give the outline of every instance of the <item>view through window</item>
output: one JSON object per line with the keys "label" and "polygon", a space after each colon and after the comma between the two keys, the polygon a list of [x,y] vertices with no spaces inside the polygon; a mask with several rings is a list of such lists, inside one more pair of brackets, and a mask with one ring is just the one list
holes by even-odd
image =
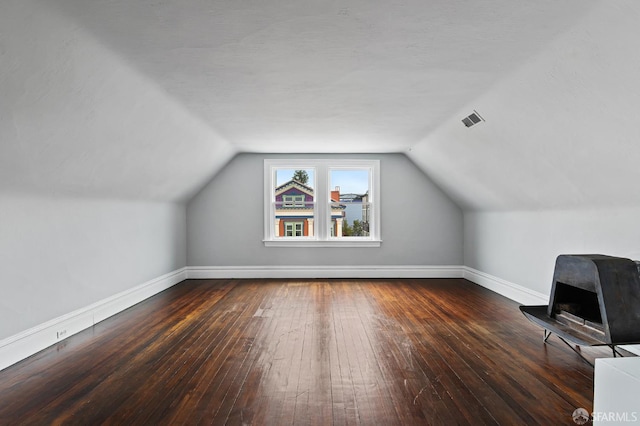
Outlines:
{"label": "view through window", "polygon": [[379,206],[375,183],[378,179],[379,162],[367,160],[356,161],[352,160],[341,161],[333,160],[265,160],[265,243],[277,241],[302,242],[379,241],[379,229],[376,212]]}
{"label": "view through window", "polygon": [[370,173],[369,169],[329,169],[330,180],[331,228],[331,237],[369,237],[369,193]]}
{"label": "view through window", "polygon": [[315,170],[311,168],[292,169],[288,168],[275,168],[274,207],[274,237],[314,237],[315,207]]}

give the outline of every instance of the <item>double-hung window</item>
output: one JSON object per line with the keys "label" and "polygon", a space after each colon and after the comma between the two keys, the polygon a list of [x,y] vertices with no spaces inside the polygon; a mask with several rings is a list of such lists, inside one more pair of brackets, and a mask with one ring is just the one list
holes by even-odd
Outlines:
{"label": "double-hung window", "polygon": [[304,206],[304,199],[305,199],[304,195],[284,195],[283,194],[282,199],[283,206],[288,207],[299,207]]}
{"label": "double-hung window", "polygon": [[296,237],[303,236],[303,222],[294,222],[288,221],[290,222],[284,222],[284,227],[285,231],[284,236],[289,236]]}
{"label": "double-hung window", "polygon": [[264,241],[267,246],[370,246],[380,246],[380,197],[379,193],[380,169],[379,160],[338,160],[318,159],[304,160],[300,159],[280,160],[266,159],[264,163]]}

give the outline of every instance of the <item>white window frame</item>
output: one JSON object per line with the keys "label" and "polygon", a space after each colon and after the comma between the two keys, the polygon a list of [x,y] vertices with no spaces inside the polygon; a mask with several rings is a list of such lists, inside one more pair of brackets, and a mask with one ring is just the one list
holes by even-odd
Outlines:
{"label": "white window frame", "polygon": [[[305,196],[303,195],[286,195],[284,196],[283,197],[283,207],[304,207],[305,205],[305,200],[304,202]],[[287,201],[285,201],[285,198],[287,198]]]}
{"label": "white window frame", "polygon": [[[304,232],[304,223],[299,221],[295,221],[285,220],[284,223],[284,228],[285,236],[288,231],[287,229],[287,225],[291,225],[291,230],[292,234],[296,234],[300,231],[300,236],[302,236]],[[297,235],[292,235],[295,236]]]}
{"label": "white window frame", "polygon": [[[264,159],[264,244],[268,247],[377,247],[381,246],[380,229],[380,160],[342,159]],[[276,173],[277,169],[314,169],[314,181],[311,186],[314,190],[314,232],[312,237],[293,237],[275,236],[275,202]],[[369,170],[369,189],[368,200],[370,207],[369,236],[359,237],[335,237],[331,236],[330,179],[330,170],[352,170],[355,169]]]}

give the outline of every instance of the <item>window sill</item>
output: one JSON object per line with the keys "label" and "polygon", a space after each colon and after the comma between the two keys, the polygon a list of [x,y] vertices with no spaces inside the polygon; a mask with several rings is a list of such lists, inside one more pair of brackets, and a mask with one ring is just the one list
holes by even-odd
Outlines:
{"label": "window sill", "polygon": [[356,240],[354,239],[343,239],[339,240],[335,239],[327,240],[316,240],[308,239],[304,240],[286,239],[280,239],[276,240],[263,240],[265,247],[342,247],[380,247],[383,240],[375,239]]}

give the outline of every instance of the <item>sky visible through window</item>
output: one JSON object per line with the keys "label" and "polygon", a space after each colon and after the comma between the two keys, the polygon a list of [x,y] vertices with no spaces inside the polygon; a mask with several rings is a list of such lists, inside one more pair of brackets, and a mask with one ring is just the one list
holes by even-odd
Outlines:
{"label": "sky visible through window", "polygon": [[[368,192],[369,186],[369,170],[364,170],[353,169],[349,170],[330,170],[330,187],[332,190],[339,185],[341,194],[357,194],[362,195]],[[291,180],[296,169],[278,169],[276,172],[276,185],[279,186]],[[309,177],[308,186],[313,187],[314,173],[314,169],[302,169],[306,170]]]}
{"label": "sky visible through window", "polygon": [[312,187],[313,187],[314,177],[314,169],[276,169],[276,187],[277,187],[291,180],[296,170],[306,170],[307,174],[309,175],[309,179],[306,185]]}
{"label": "sky visible through window", "polygon": [[341,194],[354,194],[363,195],[368,191],[369,179],[369,172],[366,170],[331,170],[330,173],[331,185],[331,189],[335,189],[335,187],[339,185]]}

